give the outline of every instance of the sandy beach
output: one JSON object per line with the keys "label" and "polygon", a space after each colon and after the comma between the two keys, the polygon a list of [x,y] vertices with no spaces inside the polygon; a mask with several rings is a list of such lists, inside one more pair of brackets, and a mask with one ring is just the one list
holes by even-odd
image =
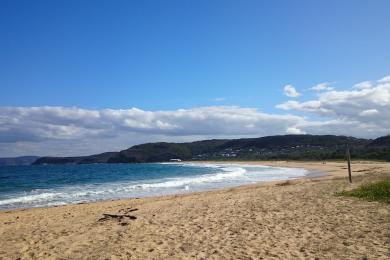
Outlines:
{"label": "sandy beach", "polygon": [[321,177],[256,184],[220,190],[162,197],[122,200],[44,208],[25,209],[0,211],[0,259],[390,259],[390,204],[366,201],[353,198],[337,196],[336,192],[356,187],[362,183],[384,178],[390,176],[390,163],[362,162],[353,162],[353,185],[347,182],[346,163],[335,162],[244,162],[265,165],[302,168],[328,174]]}

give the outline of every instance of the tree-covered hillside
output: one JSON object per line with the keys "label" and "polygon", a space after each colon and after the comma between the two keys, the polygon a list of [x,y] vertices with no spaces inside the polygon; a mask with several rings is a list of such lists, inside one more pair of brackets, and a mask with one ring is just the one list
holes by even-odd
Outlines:
{"label": "tree-covered hillside", "polygon": [[272,136],[257,138],[248,138],[228,140],[227,139],[215,140],[208,140],[184,143],[168,143],[164,142],[141,144],[119,152],[112,152],[95,155],[78,157],[41,157],[33,164],[92,163],[132,163],[155,162],[165,162],[172,159],[191,160],[319,160],[344,159],[347,145],[351,148],[352,159],[359,159],[382,160],[390,161],[390,136],[381,137],[374,140],[370,140],[344,136],[322,135],[285,135],[281,136]]}

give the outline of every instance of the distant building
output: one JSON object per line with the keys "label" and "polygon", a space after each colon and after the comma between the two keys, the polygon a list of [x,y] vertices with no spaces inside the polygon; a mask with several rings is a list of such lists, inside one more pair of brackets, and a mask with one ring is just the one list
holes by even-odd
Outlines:
{"label": "distant building", "polygon": [[179,159],[170,159],[171,162],[181,162],[183,160]]}

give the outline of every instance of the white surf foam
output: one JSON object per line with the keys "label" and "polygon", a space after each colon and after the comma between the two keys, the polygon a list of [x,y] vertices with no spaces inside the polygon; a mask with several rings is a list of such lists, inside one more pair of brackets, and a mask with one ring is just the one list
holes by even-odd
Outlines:
{"label": "white surf foam", "polygon": [[16,194],[12,197],[0,200],[0,208],[35,207],[59,205],[100,200],[150,196],[207,190],[218,188],[237,186],[239,185],[264,181],[280,180],[300,177],[305,176],[308,172],[303,169],[298,169],[251,165],[237,164],[185,163],[167,163],[182,166],[184,172],[186,167],[203,167],[217,169],[218,172],[201,174],[191,176],[168,178],[163,178],[146,181],[121,182],[117,182],[98,184],[89,184],[79,185],[49,189],[35,190],[28,193],[20,194]]}
{"label": "white surf foam", "polygon": [[29,195],[21,196],[16,198],[12,198],[8,199],[0,200],[0,205],[15,204],[20,203],[27,204],[35,202],[39,203],[40,202],[46,202],[52,200],[57,197],[61,195],[61,193],[52,193],[47,192],[43,193],[34,195]]}

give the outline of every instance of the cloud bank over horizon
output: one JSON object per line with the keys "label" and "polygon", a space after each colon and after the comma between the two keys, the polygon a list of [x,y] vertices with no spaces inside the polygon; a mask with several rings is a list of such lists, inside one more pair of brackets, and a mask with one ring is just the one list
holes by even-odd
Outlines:
{"label": "cloud bank over horizon", "polygon": [[[331,134],[373,138],[390,133],[390,75],[376,81],[367,81],[359,83],[346,90],[337,90],[328,83],[321,83],[311,88],[316,91],[316,98],[304,101],[289,100],[276,106],[281,113],[266,113],[254,108],[234,106],[209,106],[186,109],[155,111],[147,111],[136,108],[124,109],[86,109],[75,107],[46,106],[40,107],[0,107],[0,156],[37,155],[83,155],[124,149],[135,144],[158,141],[174,141],[178,142],[217,138],[256,137],[283,134]],[[295,98],[303,96],[290,84],[283,89],[285,95]]]}

